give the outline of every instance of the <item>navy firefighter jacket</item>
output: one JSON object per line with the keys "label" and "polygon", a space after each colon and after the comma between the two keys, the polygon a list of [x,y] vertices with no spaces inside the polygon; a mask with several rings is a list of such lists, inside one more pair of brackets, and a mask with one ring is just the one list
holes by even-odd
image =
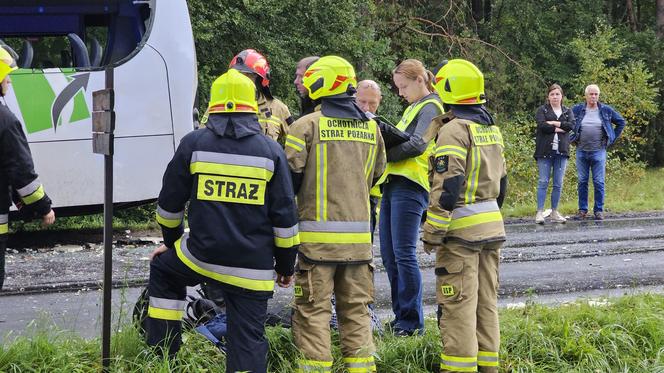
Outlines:
{"label": "navy firefighter jacket", "polygon": [[[158,200],[157,219],[162,228],[165,245],[176,250],[180,260],[197,273],[235,287],[256,291],[272,291],[274,286],[274,271],[282,275],[292,275],[295,258],[299,242],[297,212],[291,178],[285,154],[280,145],[263,134],[256,115],[248,113],[212,114],[205,127],[187,134],[182,140],[163,177],[163,184]],[[183,235],[185,206],[189,200],[188,223],[191,232]]]}

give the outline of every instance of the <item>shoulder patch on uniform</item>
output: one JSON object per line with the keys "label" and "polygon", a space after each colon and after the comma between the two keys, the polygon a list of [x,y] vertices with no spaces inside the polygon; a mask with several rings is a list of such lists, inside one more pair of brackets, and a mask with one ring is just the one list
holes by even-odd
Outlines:
{"label": "shoulder patch on uniform", "polygon": [[437,173],[443,173],[447,171],[448,170],[449,160],[449,156],[447,155],[443,155],[435,158],[435,169]]}

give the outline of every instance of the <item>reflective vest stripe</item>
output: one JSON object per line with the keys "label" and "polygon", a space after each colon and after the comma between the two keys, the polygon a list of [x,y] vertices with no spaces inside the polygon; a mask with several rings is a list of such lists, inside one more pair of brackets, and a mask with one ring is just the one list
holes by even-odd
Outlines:
{"label": "reflective vest stripe", "polygon": [[[422,186],[425,190],[429,191],[430,187],[428,174],[429,164],[429,156],[434,153],[435,144],[432,139],[428,144],[424,153],[418,156],[395,162],[388,162],[386,169],[378,183],[384,183],[388,175],[400,175]],[[410,105],[404,113],[400,121],[396,126],[400,131],[405,131],[410,124],[417,116],[422,108],[428,104],[433,104],[439,109],[440,113],[444,112],[442,104],[438,99],[431,98],[421,102]]]}
{"label": "reflective vest stripe", "polygon": [[457,219],[453,218],[449,226],[449,231],[466,228],[477,225],[482,224],[494,222],[502,222],[503,220],[500,211],[496,211],[490,212],[481,213]]}
{"label": "reflective vest stripe", "polygon": [[300,241],[303,243],[319,243],[342,244],[358,244],[371,243],[371,233],[338,233],[316,232],[310,232],[300,231]]}
{"label": "reflective vest stripe", "polygon": [[18,194],[22,197],[24,197],[28,196],[38,190],[42,185],[39,179],[37,178],[33,180],[33,181],[21,188],[17,189]]}
{"label": "reflective vest stripe", "polygon": [[302,140],[292,135],[287,135],[285,145],[290,147],[294,149],[299,152],[300,151],[301,151],[306,147],[306,143]]}
{"label": "reflective vest stripe", "polygon": [[477,361],[477,357],[462,357],[452,356],[446,355],[441,353],[441,369],[459,372],[476,372],[478,364]]}
{"label": "reflective vest stripe", "polygon": [[370,373],[376,371],[376,366],[373,357],[367,357],[365,358],[345,358],[343,359],[345,366],[349,373]]}
{"label": "reflective vest stripe", "polygon": [[299,359],[298,362],[298,368],[297,372],[308,373],[324,373],[332,371],[332,361],[325,361],[307,360]]}
{"label": "reflective vest stripe", "polygon": [[250,290],[261,291],[273,291],[274,287],[273,270],[264,270],[224,266],[200,261],[187,249],[186,242],[189,235],[185,234],[175,244],[176,252],[181,261],[191,269],[200,274],[218,281]]}
{"label": "reflective vest stripe", "polygon": [[430,224],[435,227],[442,228],[446,228],[450,225],[451,217],[445,217],[431,213],[430,211],[427,211],[427,216],[426,221]]}
{"label": "reflective vest stripe", "polygon": [[181,300],[176,300],[161,298],[154,297],[150,297],[149,299],[148,316],[159,319],[170,320],[179,320],[182,318],[183,312],[186,302]]}
{"label": "reflective vest stripe", "polygon": [[365,175],[370,182],[369,178],[372,173],[374,165],[376,158],[376,150],[377,146],[375,145],[370,145],[367,160],[365,166]]}
{"label": "reflective vest stripe", "polygon": [[273,173],[266,169],[261,168],[233,165],[229,165],[203,162],[190,163],[190,170],[191,174],[201,173],[203,174],[224,175],[258,179],[268,181],[272,178]]}
{"label": "reflective vest stripe", "polygon": [[326,232],[349,233],[366,233],[370,232],[370,222],[366,221],[354,222],[332,221],[300,221],[299,226],[300,232]]}
{"label": "reflective vest stripe", "polygon": [[500,211],[497,202],[493,200],[486,201],[477,203],[463,206],[455,209],[452,214],[452,219],[458,219],[469,216],[485,212]]}
{"label": "reflective vest stripe", "polygon": [[273,230],[275,238],[275,245],[280,248],[289,248],[293,246],[298,245],[300,242],[298,230],[298,226],[297,224],[289,228],[283,228],[273,227]]}
{"label": "reflective vest stripe", "polygon": [[7,234],[8,232],[8,214],[0,214],[0,234]]}
{"label": "reflective vest stripe", "polygon": [[451,145],[444,145],[444,146],[437,147],[435,156],[451,155],[459,157],[465,159],[467,156],[467,149],[466,149],[462,147]]}
{"label": "reflective vest stripe", "polygon": [[184,215],[184,210],[176,213],[172,213],[163,209],[161,206],[157,206],[156,218],[158,223],[169,228],[175,228],[179,226],[182,222]]}
{"label": "reflective vest stripe", "polygon": [[499,366],[499,356],[498,352],[479,351],[478,354],[478,366],[497,367]]}
{"label": "reflective vest stripe", "polygon": [[316,147],[316,219],[320,221],[327,220],[327,144],[317,144]]}
{"label": "reflective vest stripe", "polygon": [[265,169],[272,173],[274,172],[274,161],[268,158],[257,156],[244,155],[236,154],[201,151],[194,151],[192,154],[191,163],[201,162],[208,163],[243,166]]}
{"label": "reflective vest stripe", "polygon": [[479,181],[479,173],[481,161],[480,148],[476,146],[474,146],[471,151],[472,151],[471,160],[471,169],[468,173],[467,182],[466,184],[465,203],[468,204],[474,203],[475,199],[475,193],[476,193]]}

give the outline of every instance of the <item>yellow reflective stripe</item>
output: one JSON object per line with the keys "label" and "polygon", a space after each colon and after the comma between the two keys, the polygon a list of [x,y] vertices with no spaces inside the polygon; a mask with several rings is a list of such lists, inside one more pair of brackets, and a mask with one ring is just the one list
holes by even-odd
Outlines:
{"label": "yellow reflective stripe", "polygon": [[157,205],[156,218],[158,223],[169,228],[175,228],[179,226],[182,222],[184,215],[184,210],[177,213],[172,213],[164,209]]}
{"label": "yellow reflective stripe", "polygon": [[445,217],[431,213],[430,211],[427,211],[427,217],[426,221],[434,227],[445,228],[449,225],[451,221],[451,217]]}
{"label": "yellow reflective stripe", "polygon": [[476,193],[479,181],[480,157],[480,151],[479,147],[475,146],[472,148],[471,165],[471,169],[468,173],[467,181],[466,186],[465,203],[468,204],[474,203],[475,199],[475,193]]}
{"label": "yellow reflective stripe", "polygon": [[452,155],[460,157],[465,159],[467,155],[467,149],[458,146],[452,145],[445,145],[438,147],[436,150],[436,157],[446,155]]}
{"label": "yellow reflective stripe", "polygon": [[498,352],[479,351],[478,354],[478,366],[498,367],[499,365],[499,356]]}
{"label": "yellow reflective stripe", "polygon": [[[226,273],[217,272],[207,269],[196,263],[191,259],[195,259],[191,253],[183,251],[183,237],[186,239],[186,234],[175,242],[175,246],[177,255],[184,264],[194,271],[202,275],[219,281],[228,284],[255,291],[274,291],[274,279],[253,279],[241,277]],[[227,267],[200,262],[202,264],[220,269],[224,268],[230,271],[243,272],[255,272],[268,273],[273,271],[253,270],[248,270],[240,268]]]}
{"label": "yellow reflective stripe", "polygon": [[490,212],[482,213],[461,218],[452,220],[449,227],[450,231],[458,229],[461,229],[481,224],[493,222],[502,222],[503,220],[502,216],[499,210]]}
{"label": "yellow reflective stripe", "polygon": [[303,243],[326,243],[349,244],[356,244],[371,243],[371,233],[342,233],[336,232],[332,233],[320,232],[308,232],[300,231],[300,241]]}
{"label": "yellow reflective stripe", "polygon": [[183,314],[183,310],[177,310],[165,309],[148,306],[148,316],[157,319],[178,321],[182,319]]}
{"label": "yellow reflective stripe", "polygon": [[7,234],[8,232],[8,223],[2,223],[4,224],[0,224],[0,234]]}
{"label": "yellow reflective stripe", "polygon": [[241,177],[259,179],[268,181],[273,177],[273,172],[263,168],[249,166],[233,165],[204,162],[192,162],[190,165],[190,174],[201,173],[219,175],[224,175]]}
{"label": "yellow reflective stripe", "polygon": [[331,372],[332,365],[332,361],[322,361],[310,360],[298,359],[298,368],[297,372],[308,373],[322,373]]}
{"label": "yellow reflective stripe", "polygon": [[158,223],[168,228],[177,228],[181,223],[181,219],[176,219],[178,220],[172,219],[168,219],[164,218],[158,213],[156,213],[156,219]]}
{"label": "yellow reflective stripe", "polygon": [[294,149],[299,152],[303,150],[304,149],[306,145],[305,141],[302,140],[292,135],[287,135],[285,145],[290,147]]}
{"label": "yellow reflective stripe", "polygon": [[275,236],[275,243],[276,247],[283,248],[289,248],[300,244],[300,241],[299,234],[295,234],[297,235],[288,238],[284,238]]}
{"label": "yellow reflective stripe", "polygon": [[370,145],[368,154],[367,159],[365,165],[365,174],[367,178],[368,179],[373,169],[373,165],[375,161],[375,155],[377,146],[375,145]]}
{"label": "yellow reflective stripe", "polygon": [[477,357],[462,357],[446,355],[441,353],[441,364],[440,366],[442,370],[448,370],[458,372],[477,372]]}
{"label": "yellow reflective stripe", "polygon": [[38,201],[42,199],[45,195],[45,193],[42,185],[40,185],[33,193],[27,196],[21,198],[25,205],[29,205]]}
{"label": "yellow reflective stripe", "polygon": [[316,219],[319,221],[323,221],[327,220],[327,144],[318,144],[316,147]]}
{"label": "yellow reflective stripe", "polygon": [[343,360],[344,364],[349,373],[368,373],[375,372],[376,368],[373,356],[369,357],[359,358],[344,358]]}

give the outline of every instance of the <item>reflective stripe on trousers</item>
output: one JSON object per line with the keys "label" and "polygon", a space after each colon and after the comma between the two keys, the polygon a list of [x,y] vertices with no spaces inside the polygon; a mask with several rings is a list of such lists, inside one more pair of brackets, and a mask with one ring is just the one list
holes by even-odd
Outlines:
{"label": "reflective stripe on trousers", "polygon": [[307,360],[300,359],[298,362],[298,366],[297,373],[323,373],[332,372],[332,361],[325,361]]}
{"label": "reflective stripe on trousers", "polygon": [[299,223],[300,235],[300,241],[303,243],[336,243],[343,244],[366,243],[371,243],[370,222],[354,222],[332,221],[303,221]]}
{"label": "reflective stripe on trousers", "polygon": [[188,234],[184,234],[175,244],[175,246],[178,258],[188,267],[194,271],[202,275],[224,283],[255,291],[274,291],[274,271],[271,269],[267,270],[233,267],[225,266],[203,262],[198,259],[191,253],[187,247],[186,242],[188,238]]}
{"label": "reflective stripe on trousers", "polygon": [[499,366],[499,356],[498,352],[479,351],[478,354],[477,360],[478,366],[497,367]]}
{"label": "reflective stripe on trousers", "polygon": [[357,358],[358,357],[352,358],[345,358],[343,359],[345,366],[349,373],[367,373],[376,372],[376,367],[374,357],[370,356],[371,357]]}
{"label": "reflective stripe on trousers", "polygon": [[153,297],[149,298],[148,316],[157,319],[168,320],[172,320],[176,321],[181,320],[186,302],[182,300],[177,300]]}
{"label": "reflective stripe on trousers", "polygon": [[441,363],[440,367],[442,370],[446,370],[458,372],[477,372],[478,366],[477,357],[462,357],[446,355],[441,353]]}
{"label": "reflective stripe on trousers", "polygon": [[0,234],[7,234],[8,232],[8,219],[9,215],[7,214],[0,214]]}

